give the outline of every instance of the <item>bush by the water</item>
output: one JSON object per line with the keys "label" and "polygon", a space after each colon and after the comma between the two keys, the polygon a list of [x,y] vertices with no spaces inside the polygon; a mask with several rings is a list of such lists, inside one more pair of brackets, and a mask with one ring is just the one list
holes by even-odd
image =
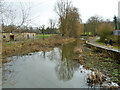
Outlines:
{"label": "bush by the water", "polygon": [[112,35],[113,28],[111,24],[107,23],[102,23],[102,24],[98,26],[97,31],[97,33],[100,37],[100,41],[104,42],[105,39]]}
{"label": "bush by the water", "polygon": [[112,39],[114,45],[119,46],[120,46],[120,36],[116,35],[110,35],[112,36],[108,36],[108,40],[111,39]]}

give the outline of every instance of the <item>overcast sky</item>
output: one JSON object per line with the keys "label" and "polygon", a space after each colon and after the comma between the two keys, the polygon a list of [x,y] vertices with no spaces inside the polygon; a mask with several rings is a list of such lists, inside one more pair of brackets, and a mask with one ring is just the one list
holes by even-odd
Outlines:
{"label": "overcast sky", "polygon": [[[103,19],[110,19],[112,22],[114,15],[118,16],[118,3],[120,0],[70,0],[73,2],[73,6],[77,7],[79,10],[79,12],[81,16],[83,23],[85,23],[88,19],[89,18],[92,16],[97,15],[103,17]],[[29,3],[30,1],[30,6],[32,7],[29,19],[31,19],[31,21],[30,25],[35,26],[39,26],[44,24],[44,25],[48,26],[49,24],[49,19],[53,19],[57,20],[57,15],[54,10],[54,7],[57,0],[5,0],[8,2],[16,2],[16,6],[17,6],[17,2],[22,1],[22,2]]]}

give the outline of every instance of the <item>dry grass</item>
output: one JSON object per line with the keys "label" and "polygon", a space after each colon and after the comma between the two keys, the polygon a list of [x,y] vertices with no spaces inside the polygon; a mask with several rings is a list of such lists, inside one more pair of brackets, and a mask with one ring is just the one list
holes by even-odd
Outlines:
{"label": "dry grass", "polygon": [[87,76],[88,82],[88,83],[95,84],[99,84],[97,83],[102,84],[105,80],[106,82],[106,76],[96,69],[93,69],[93,71],[91,71],[91,75],[89,72],[88,74],[88,78]]}
{"label": "dry grass", "polygon": [[66,38],[59,36],[54,36],[47,39],[43,40],[40,39],[30,40],[19,42],[20,41],[15,42],[15,41],[8,44],[8,42],[3,42],[3,48],[2,52],[3,56],[3,61],[1,62],[6,63],[5,58],[11,56],[24,55],[29,53],[32,52],[44,51],[49,50],[55,47],[56,46],[63,44],[68,44],[66,43],[72,42],[76,39],[72,38]]}
{"label": "dry grass", "polygon": [[74,52],[76,54],[81,54],[83,51],[81,47],[75,47]]}

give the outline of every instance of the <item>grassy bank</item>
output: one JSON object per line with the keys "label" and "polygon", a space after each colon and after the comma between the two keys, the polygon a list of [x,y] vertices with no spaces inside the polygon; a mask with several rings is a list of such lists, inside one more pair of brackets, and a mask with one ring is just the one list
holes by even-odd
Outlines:
{"label": "grassy bank", "polygon": [[[108,76],[112,79],[110,80],[117,83],[120,85],[120,79],[119,81],[120,73],[119,75],[120,71],[119,73],[120,69],[120,64],[115,61],[119,60],[115,58],[111,58],[108,52],[106,51],[98,51],[100,50],[94,47],[90,47],[91,49],[90,48],[88,52],[87,52],[83,50],[82,54],[84,55],[79,54],[75,54],[77,55],[75,56],[79,58],[75,59],[76,60],[83,65],[86,69],[90,69],[92,70],[96,68],[96,69],[100,71],[107,76]],[[119,58],[119,57],[120,56],[116,57]],[[78,49],[79,51],[79,48]]]}
{"label": "grassy bank", "polygon": [[119,75],[120,67],[119,63],[116,62],[116,59],[112,58],[110,58],[107,54],[108,52],[107,51],[105,52],[106,51],[102,52],[97,51],[99,50],[93,49],[91,51],[86,53],[87,59],[86,61],[85,59],[85,66],[87,66],[89,68],[96,68],[101,71],[106,75],[110,77],[112,81],[118,83],[120,86],[120,79],[119,81],[120,73]]}
{"label": "grassy bank", "polygon": [[72,42],[76,39],[72,38],[66,38],[59,36],[53,36],[49,38],[44,40],[40,39],[31,40],[21,41],[4,42],[3,43],[3,52],[2,50],[3,56],[3,61],[2,61],[3,63],[8,62],[4,59],[7,57],[20,55],[24,55],[32,52],[37,52],[43,50],[41,51],[49,50],[55,47],[56,46],[63,44],[70,43],[68,42]]}
{"label": "grassy bank", "polygon": [[[56,34],[45,34],[44,37],[46,39],[52,36],[58,35]],[[43,34],[37,34],[36,37],[38,39],[43,39]]]}
{"label": "grassy bank", "polygon": [[[104,43],[99,40],[96,41],[98,44],[105,45]],[[115,48],[120,49],[120,47],[119,46],[115,44],[114,46],[114,43],[112,47]],[[109,44],[108,46],[110,46]]]}

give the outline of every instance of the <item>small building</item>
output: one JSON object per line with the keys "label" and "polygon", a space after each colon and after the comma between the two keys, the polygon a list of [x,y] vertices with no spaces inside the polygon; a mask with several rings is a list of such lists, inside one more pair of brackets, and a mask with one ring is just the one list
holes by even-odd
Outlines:
{"label": "small building", "polygon": [[15,41],[27,39],[35,39],[36,35],[36,33],[2,33],[2,36],[4,41],[8,41],[15,40]]}
{"label": "small building", "polygon": [[120,37],[120,30],[115,30],[114,32],[113,30],[113,35],[119,35]]}

